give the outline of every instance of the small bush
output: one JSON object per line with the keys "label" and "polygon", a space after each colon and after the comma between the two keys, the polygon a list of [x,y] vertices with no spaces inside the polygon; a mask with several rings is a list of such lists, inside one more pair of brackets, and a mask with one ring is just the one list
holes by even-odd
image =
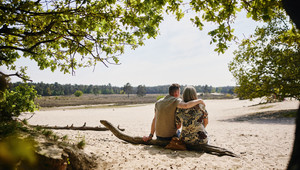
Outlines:
{"label": "small bush", "polygon": [[158,100],[165,97],[166,96],[161,95],[156,98]]}
{"label": "small bush", "polygon": [[83,92],[79,90],[78,90],[73,94],[77,97],[79,97],[83,95]]}
{"label": "small bush", "polygon": [[6,89],[5,91],[1,92],[2,96],[2,98],[0,101],[0,121],[8,121],[12,120],[13,117],[18,117],[21,113],[26,112],[33,112],[39,108],[36,104],[35,106],[34,100],[38,97],[37,92],[34,88],[34,86],[30,86],[27,84],[20,84],[20,85],[16,87],[13,91]]}
{"label": "small bush", "polygon": [[232,95],[227,93],[226,96],[226,98],[231,98],[232,96]]}
{"label": "small bush", "polygon": [[83,149],[86,144],[85,139],[82,139],[77,145],[77,146],[79,149]]}

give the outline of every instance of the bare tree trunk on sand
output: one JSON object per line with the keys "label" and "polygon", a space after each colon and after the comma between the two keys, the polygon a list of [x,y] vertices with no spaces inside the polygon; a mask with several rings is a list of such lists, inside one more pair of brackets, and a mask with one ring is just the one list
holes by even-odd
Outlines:
{"label": "bare tree trunk on sand", "polygon": [[107,131],[108,129],[104,127],[97,127],[83,126],[77,127],[73,126],[75,127],[71,126],[52,126],[36,125],[32,125],[30,126],[35,128],[39,127],[45,129],[63,130],[80,130],[85,131],[83,130],[99,131]]}
{"label": "bare tree trunk on sand", "polygon": [[85,130],[100,131],[104,131],[108,130],[107,128],[98,126],[94,127],[88,126],[86,126],[86,122],[82,125],[84,126],[73,126],[73,124],[70,126],[66,125],[68,126],[56,126],[40,125],[31,125],[31,127],[38,128],[48,129],[61,130]]}
{"label": "bare tree trunk on sand", "polygon": [[[40,125],[31,125],[31,127],[36,128],[50,129],[59,130],[79,130],[83,131],[87,130],[92,131],[105,131],[110,130],[104,127],[96,126],[97,127],[86,126],[86,124],[85,122],[83,126],[77,126],[79,127],[73,126],[73,124],[70,126],[66,125],[68,126],[56,126]],[[117,127],[120,131],[124,131],[126,129],[121,129],[118,124],[118,127]]]}
{"label": "bare tree trunk on sand", "polygon": [[[135,144],[152,145],[160,146],[165,147],[169,142],[170,141],[152,140],[151,140],[147,142],[143,141],[142,137],[132,137],[125,134],[121,132],[109,122],[105,120],[100,120],[100,122],[116,136],[116,137],[129,143]],[[238,157],[238,155],[234,154],[234,153],[223,148],[218,147],[206,144],[202,144],[200,145],[186,145],[187,149],[190,150],[196,151],[203,152],[219,156],[225,156]]]}

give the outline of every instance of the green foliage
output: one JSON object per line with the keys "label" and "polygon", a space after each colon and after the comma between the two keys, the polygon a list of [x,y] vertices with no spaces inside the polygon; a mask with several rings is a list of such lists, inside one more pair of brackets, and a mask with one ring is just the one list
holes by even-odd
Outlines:
{"label": "green foliage", "polygon": [[84,137],[82,140],[77,143],[77,147],[80,149],[83,149],[85,147],[86,143]]}
{"label": "green foliage", "polygon": [[49,136],[53,135],[53,131],[49,130],[43,129],[42,134],[46,136],[47,137],[51,137]]}
{"label": "green foliage", "polygon": [[[4,76],[0,74],[0,92],[1,92],[5,91],[8,87],[8,77]],[[1,101],[3,97],[3,93],[0,93],[0,99]]]}
{"label": "green foliage", "polygon": [[23,124],[28,125],[28,120],[27,119],[23,119],[22,122]]}
{"label": "green foliage", "polygon": [[136,91],[137,96],[141,97],[146,95],[146,89],[145,85],[139,85],[137,88],[137,93]]}
{"label": "green foliage", "polygon": [[156,98],[158,102],[159,99],[166,97],[162,95],[161,95]]}
{"label": "green foliage", "polygon": [[230,70],[236,79],[238,84],[241,85],[235,90],[240,98],[249,99],[266,96],[277,99],[282,100],[286,97],[293,97],[300,100],[300,48],[300,32],[291,25],[283,14],[278,14],[278,17],[274,18],[266,25],[260,28],[257,28],[253,36],[245,40],[239,45],[239,49],[235,53],[235,57],[229,66]]}
{"label": "green foliage", "polygon": [[14,135],[6,137],[0,141],[0,165],[1,169],[19,169],[17,168],[20,162],[21,161],[25,162],[29,165],[33,165],[38,162],[35,154],[34,151],[34,145],[33,141],[29,138],[21,139],[18,135]]}
{"label": "green foliage", "polygon": [[215,42],[216,46],[215,51],[219,53],[224,53],[227,48],[229,47],[228,42],[236,40],[236,36],[233,34],[235,29],[231,25],[235,20],[238,12],[245,10],[247,13],[247,17],[251,18],[256,21],[262,21],[266,22],[270,21],[273,17],[277,16],[277,11],[282,10],[281,1],[279,0],[267,0],[243,1],[245,0],[240,1],[236,0],[224,1],[202,0],[191,0],[190,5],[197,14],[194,18],[191,18],[191,20],[201,31],[205,22],[217,23],[217,28],[207,33],[212,37],[211,44]]}
{"label": "green foliage", "polygon": [[[236,39],[233,26],[231,25],[235,20],[238,13],[243,10],[247,11],[247,17],[251,18],[256,21],[260,21],[269,22],[276,16],[278,11],[282,11],[281,0],[272,0],[240,1],[236,0],[224,1],[202,0],[191,0],[187,3],[180,0],[148,1],[131,0],[111,1],[93,0],[95,1],[71,1],[67,0],[53,1],[40,1],[20,0],[18,1],[1,1],[0,19],[1,55],[0,66],[4,65],[11,70],[16,70],[15,61],[22,57],[28,57],[37,62],[40,69],[50,68],[53,71],[59,68],[61,72],[67,73],[74,72],[77,68],[92,66],[99,62],[106,64],[111,63],[119,64],[119,60],[117,56],[124,53],[125,45],[130,46],[134,49],[143,44],[145,38],[155,38],[158,34],[160,24],[163,20],[163,13],[173,14],[179,21],[184,15],[184,11],[193,11],[194,15],[190,20],[202,31],[205,22],[217,23],[217,27],[208,33],[212,38],[211,43],[217,44],[215,51],[223,54],[228,47],[228,42]],[[21,68],[20,75],[27,76],[24,74],[26,68]]]}
{"label": "green foliage", "polygon": [[62,138],[63,141],[66,141],[68,139],[68,135],[64,135]]}
{"label": "green foliage", "polygon": [[33,86],[30,86],[26,84],[21,84],[17,87],[16,87],[14,91],[10,91],[6,89],[4,92],[0,91],[0,93],[2,93],[3,97],[0,101],[0,121],[3,121],[10,120],[14,117],[18,117],[22,112],[34,112],[38,107],[34,102],[35,98],[37,97],[37,93]]}
{"label": "green foliage", "polygon": [[21,131],[27,131],[27,130],[23,125],[22,127],[22,123],[15,121],[0,121],[0,136],[3,137],[14,135]]}
{"label": "green foliage", "polygon": [[22,57],[27,57],[37,62],[40,69],[50,68],[53,71],[57,69],[65,73],[72,73],[78,68],[92,66],[99,62],[104,64],[111,63],[119,64],[119,60],[117,56],[124,53],[125,46],[129,46],[134,49],[143,44],[144,38],[154,38],[158,35],[159,25],[163,19],[163,14],[164,8],[168,8],[168,12],[176,14],[179,20],[182,15],[178,5],[181,3],[172,0],[164,1],[137,1],[133,0],[119,1],[104,1],[100,0],[76,1],[63,0],[57,1],[40,1],[21,0],[17,1],[0,1],[0,40],[0,54],[1,58],[0,62],[0,66],[4,65],[11,70],[16,70],[15,61]]}
{"label": "green foliage", "polygon": [[60,138],[55,134],[53,134],[52,136],[54,141],[56,141]]}
{"label": "green foliage", "polygon": [[40,126],[36,126],[36,128],[34,128],[38,131],[41,131],[42,129],[42,127]]}
{"label": "green foliage", "polygon": [[79,90],[78,90],[73,94],[77,97],[79,97],[83,95],[83,92]]}

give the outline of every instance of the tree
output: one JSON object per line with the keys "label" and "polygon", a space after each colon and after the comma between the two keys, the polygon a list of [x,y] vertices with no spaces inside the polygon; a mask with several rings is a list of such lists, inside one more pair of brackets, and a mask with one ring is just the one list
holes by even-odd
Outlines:
{"label": "tree", "polygon": [[94,95],[96,95],[100,94],[101,91],[97,88],[99,87],[94,87],[93,90],[92,90]]}
{"label": "tree", "polygon": [[78,90],[73,94],[77,97],[79,97],[83,95],[83,92],[79,90]]}
{"label": "tree", "polygon": [[15,91],[11,91],[7,89],[6,89],[2,92],[2,96],[0,99],[0,122],[12,121],[12,117],[18,117],[21,113],[26,112],[32,112],[38,108],[38,106],[34,104],[34,100],[37,96],[37,92],[34,88],[33,86],[29,86],[26,84],[22,84],[17,87],[16,87]]}
{"label": "tree", "polygon": [[[158,34],[158,26],[163,19],[162,15],[163,9],[166,5],[169,12],[180,12],[176,6],[177,2],[169,1],[145,1],[141,2],[135,1],[118,1],[112,0],[104,1],[100,0],[74,1],[65,0],[53,1],[36,1],[24,0],[16,1],[8,0],[0,2],[0,66],[5,66],[10,70],[16,70],[15,61],[22,57],[27,57],[37,62],[40,69],[50,68],[53,71],[58,68],[65,73],[73,72],[80,67],[88,67],[100,62],[106,65],[113,63],[118,64],[119,61],[117,56],[124,53],[124,45],[130,46],[134,49],[143,44],[145,37],[149,38],[154,37]],[[26,68],[24,67],[13,76],[18,76],[28,80],[25,73]],[[5,75],[2,71],[1,74]]]}
{"label": "tree", "polygon": [[133,89],[130,83],[126,83],[123,88],[123,90],[127,95],[128,93],[128,97],[129,99],[129,94],[132,93],[132,89]]}
{"label": "tree", "polygon": [[146,89],[145,85],[139,85],[137,88],[137,96],[142,97],[146,95]]}
{"label": "tree", "polygon": [[210,93],[209,86],[207,85],[205,85],[203,89],[203,92],[206,93]]}
{"label": "tree", "polygon": [[[255,0],[257,1],[237,0],[221,1],[191,0],[188,2],[182,2],[178,0],[155,1],[151,0],[143,1],[125,0],[127,1],[102,1],[98,0],[92,1],[70,1],[66,0],[54,1],[1,1],[0,6],[0,13],[1,17],[0,24],[0,66],[5,66],[10,70],[16,70],[16,73],[8,75],[0,72],[3,76],[18,76],[26,80],[30,79],[26,75],[26,67],[20,68],[18,72],[14,63],[21,57],[27,57],[36,61],[41,70],[49,67],[53,71],[58,68],[65,73],[73,73],[78,67],[86,67],[94,65],[98,62],[105,64],[111,63],[118,64],[118,56],[123,53],[126,45],[130,46],[134,49],[140,45],[143,45],[145,38],[155,38],[158,33],[160,23],[163,19],[163,12],[176,14],[176,17],[179,21],[184,15],[184,11],[193,11],[195,15],[191,17],[191,21],[201,30],[206,22],[216,23],[218,25],[208,33],[212,38],[210,43],[216,44],[215,52],[222,53],[229,47],[228,42],[235,40],[237,41],[232,24],[234,22],[238,12],[245,10],[248,17],[256,21],[261,21],[269,23],[280,16],[286,16],[280,0]],[[281,40],[286,39],[290,39],[294,33],[294,40],[299,35],[298,31],[293,31],[294,27],[288,20],[277,27],[287,30],[280,34]],[[237,75],[236,77],[241,88],[245,86]],[[293,44],[290,44],[291,48],[299,48]],[[294,61],[287,57],[286,59],[289,63]],[[268,44],[272,41],[264,41]],[[274,87],[276,90],[281,88]],[[285,89],[286,93],[290,93]]]}
{"label": "tree", "polygon": [[289,24],[285,15],[281,14],[275,17],[266,25],[260,28],[257,28],[253,36],[245,40],[239,45],[239,49],[235,53],[235,58],[230,64],[230,70],[236,79],[239,86],[236,90],[238,96],[247,99],[266,96],[276,96],[276,98],[282,100],[286,97],[292,97],[300,100],[300,35],[300,31],[293,26]]}

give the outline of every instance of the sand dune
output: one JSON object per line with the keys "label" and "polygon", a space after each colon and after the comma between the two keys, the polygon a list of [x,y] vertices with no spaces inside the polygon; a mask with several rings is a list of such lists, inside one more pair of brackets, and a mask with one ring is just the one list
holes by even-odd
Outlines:
{"label": "sand dune", "polygon": [[[230,99],[232,100],[205,100],[209,114],[209,123],[207,129],[210,140],[210,144],[222,147],[232,151],[240,156],[239,158],[223,157],[189,151],[174,151],[152,146],[135,145],[129,144],[120,140],[114,136],[108,131],[101,132],[57,130],[55,132],[62,136],[67,134],[70,140],[75,143],[84,138],[87,144],[85,148],[85,152],[98,155],[99,169],[285,169],[289,160],[292,148],[295,128],[294,119],[290,118],[278,118],[257,116],[248,120],[245,115],[256,113],[268,113],[280,110],[297,109],[300,103],[295,100],[269,104],[265,105],[256,105],[261,101],[258,99],[252,101],[246,100]],[[64,126],[67,125],[82,126],[85,121],[88,126],[96,126],[100,125],[99,120],[104,119],[109,121],[114,124],[126,129],[124,133],[134,136],[143,136],[149,134],[151,121],[154,114],[153,109],[155,104],[148,104],[146,105],[139,105],[132,107],[108,108],[75,109],[71,110],[65,109],[61,109],[36,112],[36,115],[29,120],[29,124],[52,125]],[[244,117],[240,120],[235,119],[238,117]]]}

